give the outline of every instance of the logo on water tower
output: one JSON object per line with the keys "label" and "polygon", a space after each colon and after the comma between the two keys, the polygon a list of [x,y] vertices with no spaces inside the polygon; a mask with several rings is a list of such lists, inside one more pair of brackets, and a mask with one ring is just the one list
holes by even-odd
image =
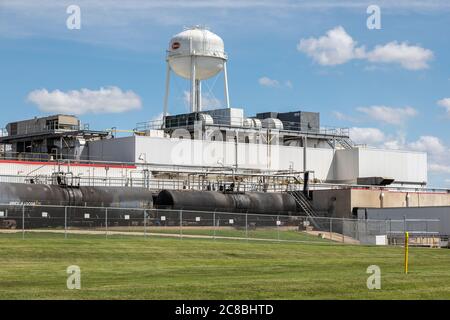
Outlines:
{"label": "logo on water tower", "polygon": [[175,50],[180,48],[180,43],[178,42],[173,42],[171,47],[174,51]]}

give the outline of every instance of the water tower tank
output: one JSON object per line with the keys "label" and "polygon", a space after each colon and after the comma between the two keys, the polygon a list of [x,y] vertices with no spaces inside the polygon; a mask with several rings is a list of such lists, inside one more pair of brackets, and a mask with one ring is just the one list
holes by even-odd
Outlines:
{"label": "water tower tank", "polygon": [[167,57],[168,62],[172,70],[178,75],[187,79],[191,79],[191,58],[195,55],[195,80],[203,80],[214,76],[222,70],[227,59],[224,49],[224,42],[219,36],[206,29],[197,26],[188,29],[172,37],[169,46]]}

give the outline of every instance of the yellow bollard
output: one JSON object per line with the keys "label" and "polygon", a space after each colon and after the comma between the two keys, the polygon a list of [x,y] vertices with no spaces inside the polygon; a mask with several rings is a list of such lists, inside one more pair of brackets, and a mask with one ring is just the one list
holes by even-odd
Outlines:
{"label": "yellow bollard", "polygon": [[406,275],[408,272],[408,265],[409,247],[409,232],[405,232],[405,242],[404,246],[405,248],[404,265],[404,271]]}

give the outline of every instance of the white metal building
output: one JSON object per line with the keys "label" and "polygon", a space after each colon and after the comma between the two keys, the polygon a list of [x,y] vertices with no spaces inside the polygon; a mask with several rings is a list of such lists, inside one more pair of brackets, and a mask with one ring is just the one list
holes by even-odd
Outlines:
{"label": "white metal building", "polygon": [[304,147],[264,144],[259,144],[164,138],[141,136],[132,136],[123,138],[110,139],[91,142],[89,146],[89,157],[104,161],[115,161],[145,163],[155,165],[186,165],[210,167],[231,167],[241,169],[254,169],[262,171],[314,171],[314,177],[324,182],[345,183],[356,183],[356,179],[362,177],[386,177],[393,178],[397,184],[425,185],[427,181],[427,153],[397,150],[386,150],[357,147],[352,149],[306,148],[306,153]]}

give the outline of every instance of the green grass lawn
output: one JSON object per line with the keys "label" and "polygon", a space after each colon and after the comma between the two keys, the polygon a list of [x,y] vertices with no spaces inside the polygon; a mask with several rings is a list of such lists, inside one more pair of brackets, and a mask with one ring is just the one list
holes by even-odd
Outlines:
{"label": "green grass lawn", "polygon": [[[128,236],[114,236],[72,235],[66,241],[62,234],[37,234],[29,233],[23,241],[20,234],[0,234],[0,299],[207,299],[433,299],[450,299],[450,251],[446,249],[410,248],[410,275],[403,274],[403,249],[399,247],[378,247],[320,244],[260,242],[232,240],[184,239],[157,237],[147,238]],[[368,290],[366,286],[366,268],[371,264],[379,265],[382,273],[382,290]],[[81,269],[81,290],[67,290],[66,285],[66,268],[70,265],[78,265]]]}

